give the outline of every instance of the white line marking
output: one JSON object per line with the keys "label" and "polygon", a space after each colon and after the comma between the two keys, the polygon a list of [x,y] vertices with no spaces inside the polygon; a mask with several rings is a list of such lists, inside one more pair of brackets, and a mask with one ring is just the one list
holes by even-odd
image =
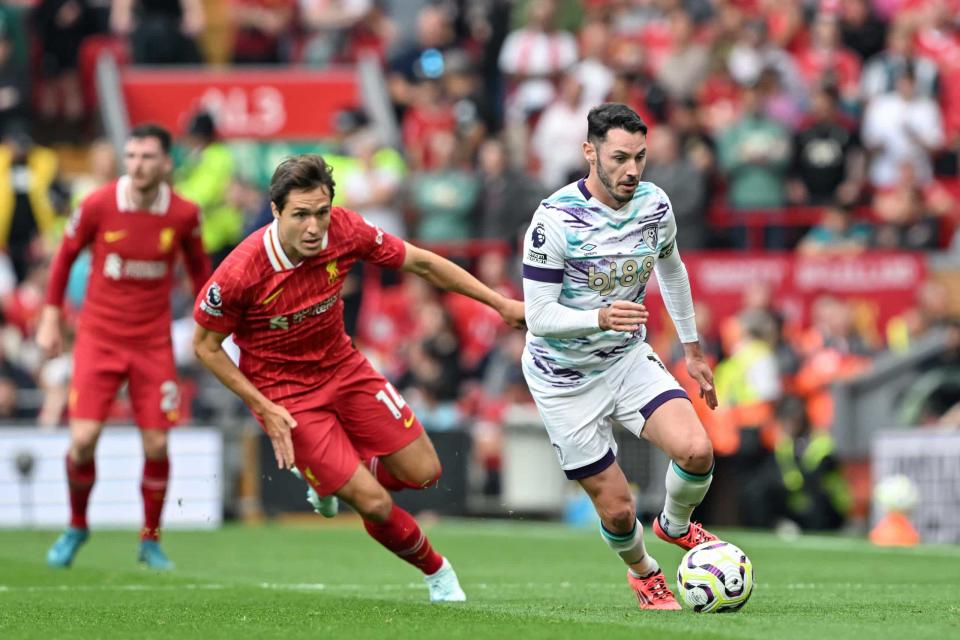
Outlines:
{"label": "white line marking", "polygon": [[[426,585],[421,582],[394,584],[305,583],[242,583],[139,584],[95,585],[0,585],[0,593],[29,592],[156,592],[185,590],[214,591],[231,589],[256,588],[273,591],[377,593],[426,590]],[[627,587],[618,581],[599,583],[572,583],[567,581],[556,583],[463,583],[465,590],[496,591],[541,589],[558,590],[574,589],[581,590],[596,590],[600,589],[623,590]],[[794,583],[779,584],[766,582],[757,584],[760,590],[813,590],[837,588],[864,590],[898,590],[929,587],[934,585],[917,583]]]}

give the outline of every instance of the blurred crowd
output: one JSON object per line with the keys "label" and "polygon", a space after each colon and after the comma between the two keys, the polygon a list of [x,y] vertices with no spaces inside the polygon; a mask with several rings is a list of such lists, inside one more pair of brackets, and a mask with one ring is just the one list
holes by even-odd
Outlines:
{"label": "blurred crowd", "polygon": [[[30,342],[52,253],[69,210],[91,189],[116,177],[115,151],[97,136],[97,103],[90,72],[97,52],[108,50],[130,64],[298,65],[317,70],[371,56],[380,61],[403,144],[390,148],[360,112],[342,112],[322,149],[336,171],[337,203],[352,208],[385,229],[449,254],[502,293],[519,297],[517,246],[539,199],[586,172],[581,149],[589,107],[606,100],[628,103],[649,123],[649,162],[644,176],[672,197],[682,250],[760,248],[809,255],[849,255],[876,249],[951,251],[960,209],[960,4],[954,0],[649,0],[25,0],[0,4],[0,263],[3,322],[0,338],[0,416],[62,425],[70,357],[42,364]],[[712,415],[698,404],[719,455],[777,474],[778,497],[750,497],[773,504],[762,525],[786,516],[811,526],[830,526],[849,509],[825,438],[832,418],[829,385],[862,371],[883,351],[903,352],[930,332],[957,327],[945,285],[933,279],[919,288],[913,308],[882,326],[866,321],[854,301],[828,296],[817,298],[806,323],[797,327],[762,286],[746,290],[740,315],[720,321],[702,304],[697,315],[725,410]],[[358,344],[397,385],[429,430],[471,428],[477,460],[486,471],[485,490],[496,494],[503,419],[510,405],[530,402],[518,365],[524,337],[502,327],[495,313],[462,297],[441,295],[421,283],[367,268],[353,272],[345,294],[348,327]],[[217,135],[216,115],[198,111],[179,135],[175,187],[202,206],[204,245],[216,261],[271,216],[262,185],[245,173],[232,146]],[[66,139],[87,148],[87,169],[66,174],[52,148]],[[947,395],[917,410],[913,423],[931,423],[956,414],[959,397]],[[658,352],[671,354],[678,379],[688,382],[678,348],[665,333]],[[83,302],[83,260],[72,276],[69,298],[76,309]],[[189,328],[178,328],[183,367],[190,372]],[[802,499],[790,493],[796,486],[822,488],[820,498]],[[184,289],[176,308],[186,315],[190,300]],[[802,515],[815,503],[823,513]]]}

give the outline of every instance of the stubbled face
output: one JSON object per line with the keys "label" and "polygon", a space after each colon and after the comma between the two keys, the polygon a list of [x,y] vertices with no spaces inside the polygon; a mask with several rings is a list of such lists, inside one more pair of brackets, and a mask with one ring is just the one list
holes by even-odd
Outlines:
{"label": "stubbled face", "polygon": [[278,221],[280,242],[291,261],[298,262],[305,258],[315,256],[321,252],[323,239],[329,227],[331,216],[331,199],[329,191],[326,185],[307,190],[297,189],[290,191],[282,211],[278,210],[275,203],[271,203],[273,214]]}
{"label": "stubbled face", "polygon": [[126,142],[124,150],[124,164],[126,173],[131,179],[133,187],[140,191],[149,191],[157,187],[169,174],[172,169],[172,160],[164,151],[159,139],[152,137],[132,138]]}
{"label": "stubbled face", "polygon": [[588,163],[611,198],[622,205],[631,200],[638,185],[646,163],[647,152],[646,135],[641,132],[631,133],[623,129],[611,129],[607,134],[605,140],[596,145],[589,141],[584,144],[584,153]]}

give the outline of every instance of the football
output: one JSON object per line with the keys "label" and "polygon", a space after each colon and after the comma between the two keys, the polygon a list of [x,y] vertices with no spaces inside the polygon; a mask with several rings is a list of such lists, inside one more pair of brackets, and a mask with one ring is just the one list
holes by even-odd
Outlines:
{"label": "football", "polygon": [[696,612],[726,612],[739,610],[750,599],[754,586],[754,575],[751,561],[744,552],[737,547],[725,541],[717,540],[701,544],[688,551],[683,558],[678,569],[678,596],[684,605]]}

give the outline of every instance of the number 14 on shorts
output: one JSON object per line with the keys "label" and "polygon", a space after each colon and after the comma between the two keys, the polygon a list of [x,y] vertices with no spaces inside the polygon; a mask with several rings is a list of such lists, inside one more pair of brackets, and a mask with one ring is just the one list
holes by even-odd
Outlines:
{"label": "number 14 on shorts", "polygon": [[377,392],[375,396],[377,400],[385,405],[397,421],[403,419],[403,426],[408,429],[413,425],[415,418],[411,410],[409,417],[405,418],[402,417],[402,409],[406,407],[406,403],[402,397],[391,384],[387,382],[384,389]]}

